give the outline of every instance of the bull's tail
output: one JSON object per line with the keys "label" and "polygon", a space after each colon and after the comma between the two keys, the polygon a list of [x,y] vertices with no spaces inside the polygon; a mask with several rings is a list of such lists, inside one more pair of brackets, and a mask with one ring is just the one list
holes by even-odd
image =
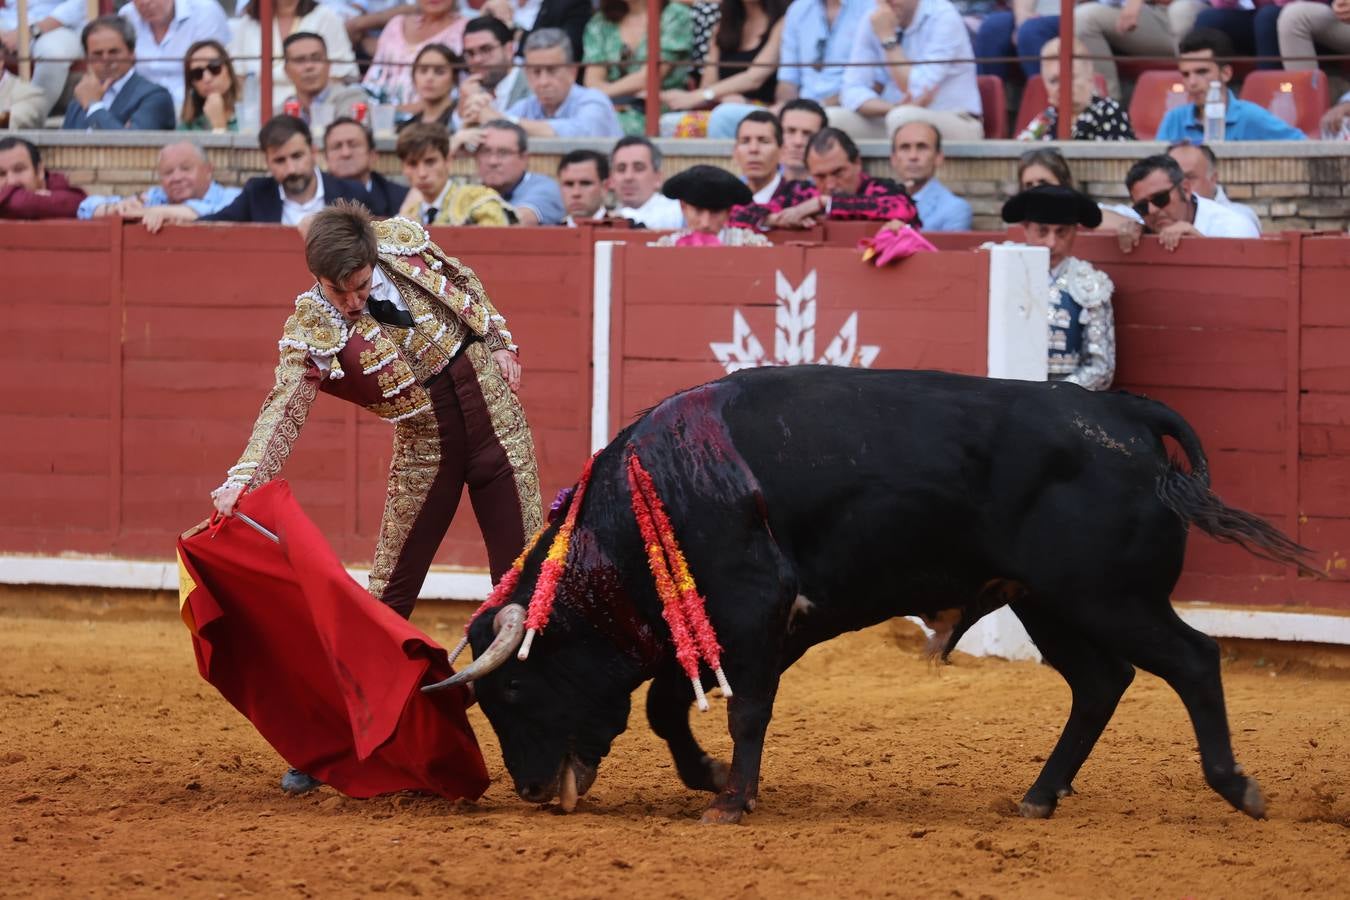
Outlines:
{"label": "bull's tail", "polygon": [[1177,458],[1169,458],[1164,472],[1157,479],[1158,498],[1185,523],[1195,525],[1216,540],[1237,544],[1254,555],[1277,563],[1293,565],[1301,572],[1318,578],[1326,576],[1307,562],[1310,551],[1258,516],[1226,505],[1210,486],[1208,462],[1198,437],[1190,426],[1181,416],[1161,403],[1142,401],[1147,404],[1146,416],[1155,435],[1173,437],[1186,456],[1186,467]]}

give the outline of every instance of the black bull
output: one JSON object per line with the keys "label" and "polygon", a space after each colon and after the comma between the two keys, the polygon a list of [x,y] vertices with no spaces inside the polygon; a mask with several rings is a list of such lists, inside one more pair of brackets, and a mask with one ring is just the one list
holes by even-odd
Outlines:
{"label": "black bull", "polygon": [[[1189,523],[1271,559],[1300,565],[1304,550],[1257,517],[1226,506],[1209,490],[1207,463],[1196,434],[1180,416],[1160,403],[1123,393],[1094,394],[1069,385],[1001,381],[937,373],[794,367],[750,370],[674,395],[630,425],[596,458],[551,620],[524,663],[516,658],[522,619],[560,515],[532,552],[505,607],[475,620],[468,635],[477,659],[452,681],[472,681],[521,798],[540,803],[559,795],[566,810],[589,788],[601,760],[627,724],[631,693],[649,678],[648,722],[669,747],[686,786],[715,793],[704,821],[736,821],[756,803],[763,744],[781,673],[816,643],[899,616],[920,615],[935,623],[944,656],[977,618],[1007,603],[1046,659],[1069,682],[1073,704],[1062,736],[1020,805],[1024,816],[1049,816],[1071,785],[1139,667],[1164,679],[1181,697],[1196,730],[1206,781],[1231,805],[1257,818],[1265,813],[1261,790],[1233,760],[1216,643],[1178,618],[1168,599],[1181,571]],[[688,725],[693,686],[677,664],[632,508],[625,463],[632,451],[652,474],[723,648],[722,663],[735,695],[727,703],[733,755],[729,769],[702,752]],[[1162,437],[1177,441],[1186,463],[1170,460]]]}

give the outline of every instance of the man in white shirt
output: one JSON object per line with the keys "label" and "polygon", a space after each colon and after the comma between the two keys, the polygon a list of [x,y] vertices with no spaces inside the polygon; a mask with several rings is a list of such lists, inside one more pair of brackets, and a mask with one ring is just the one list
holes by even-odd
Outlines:
{"label": "man in white shirt", "polygon": [[[1126,183],[1134,210],[1143,218],[1148,231],[1159,236],[1162,247],[1174,252],[1185,236],[1216,238],[1260,238],[1259,230],[1239,214],[1215,202],[1194,194],[1184,186],[1184,175],[1176,160],[1166,155],[1154,155],[1134,164],[1126,175]],[[1137,233],[1133,245],[1123,246],[1127,251],[1139,242]]]}
{"label": "man in white shirt", "polygon": [[859,26],[840,96],[840,107],[828,109],[830,123],[857,139],[887,138],[908,121],[925,121],[941,131],[944,141],[977,140],[983,138],[982,110],[969,31],[951,0],[876,0],[876,7]]}
{"label": "man in white shirt", "polygon": [[603,154],[593,150],[577,149],[569,152],[561,158],[558,168],[558,180],[562,195],[566,217],[563,224],[573,228],[579,223],[603,220],[607,215],[605,204],[609,174],[609,161]]}
{"label": "man in white shirt", "polygon": [[512,105],[529,96],[529,87],[519,66],[514,63],[515,43],[513,33],[503,22],[491,15],[482,15],[466,24],[463,40],[463,53],[469,73],[459,85],[460,98],[450,123],[456,131],[468,125],[476,126],[501,117],[500,111],[509,110]]}
{"label": "man in white shirt", "polygon": [[1218,162],[1210,146],[1202,144],[1192,144],[1187,140],[1169,146],[1168,153],[1181,167],[1184,177],[1183,184],[1185,188],[1200,197],[1211,200],[1243,216],[1260,232],[1261,228],[1259,217],[1250,207],[1234,202],[1227,197],[1217,178]]}
{"label": "man in white shirt", "polygon": [[228,47],[230,32],[221,4],[214,0],[134,0],[120,9],[119,14],[129,22],[135,30],[137,51],[136,70],[142,77],[167,89],[173,98],[175,109],[181,109],[184,99],[183,59],[192,45],[200,40],[214,40]]}
{"label": "man in white shirt", "polygon": [[767,204],[783,181],[780,158],[783,136],[782,125],[772,113],[766,110],[758,110],[748,114],[737,126],[732,156],[743,176],[743,180],[752,191],[754,204]]}
{"label": "man in white shirt", "polygon": [[647,138],[629,135],[617,141],[611,156],[610,186],[620,206],[615,211],[616,217],[627,218],[652,230],[677,230],[684,227],[683,215],[678,201],[663,195],[660,190],[664,180],[661,170],[661,153]]}

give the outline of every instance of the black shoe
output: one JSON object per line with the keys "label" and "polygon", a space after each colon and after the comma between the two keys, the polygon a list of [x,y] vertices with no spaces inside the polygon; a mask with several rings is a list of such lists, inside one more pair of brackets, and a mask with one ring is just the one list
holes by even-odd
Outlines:
{"label": "black shoe", "polygon": [[302,795],[319,787],[324,783],[295,768],[290,768],[282,778],[280,783],[283,791],[295,795]]}

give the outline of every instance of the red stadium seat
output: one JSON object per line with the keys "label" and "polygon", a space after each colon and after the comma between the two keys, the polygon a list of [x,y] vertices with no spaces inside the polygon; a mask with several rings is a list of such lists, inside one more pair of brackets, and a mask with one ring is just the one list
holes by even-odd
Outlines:
{"label": "red stadium seat", "polygon": [[1132,127],[1139,140],[1154,140],[1162,119],[1170,109],[1187,101],[1180,75],[1174,67],[1166,71],[1152,70],[1143,72],[1136,83],[1129,110]]}
{"label": "red stadium seat", "polygon": [[[1013,132],[1014,137],[1020,134],[1034,117],[1048,107],[1050,103],[1043,79],[1040,74],[1029,76],[1021,98]],[[1099,94],[1103,95],[1107,93],[1106,80],[1100,73],[1094,73],[1094,84]]]}
{"label": "red stadium seat", "polygon": [[1003,139],[1007,137],[1007,103],[1003,82],[996,76],[976,76],[983,110],[984,135],[986,139]]}
{"label": "red stadium seat", "polygon": [[1320,119],[1329,107],[1330,101],[1328,78],[1320,71],[1257,70],[1248,75],[1242,86],[1240,99],[1271,109],[1273,100],[1278,94],[1287,93],[1292,95],[1297,113],[1297,119],[1293,124],[1311,138],[1320,137]]}

